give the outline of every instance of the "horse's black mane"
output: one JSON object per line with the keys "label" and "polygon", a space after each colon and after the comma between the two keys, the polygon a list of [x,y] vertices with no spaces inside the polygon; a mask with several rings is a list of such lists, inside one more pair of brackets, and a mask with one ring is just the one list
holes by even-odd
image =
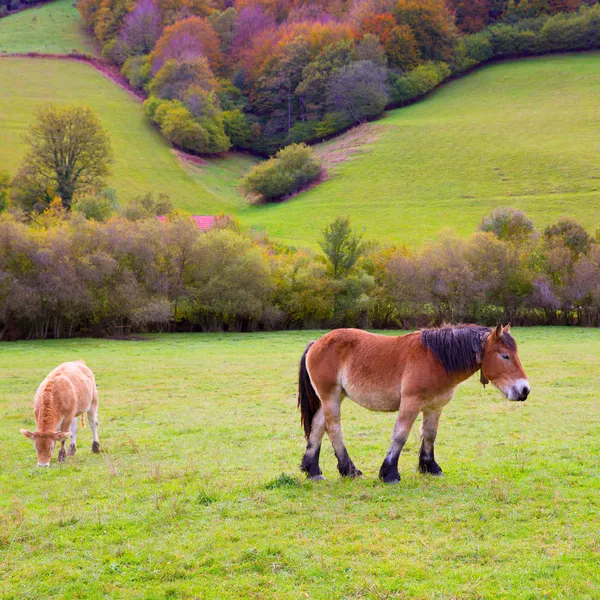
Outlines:
{"label": "horse's black mane", "polygon": [[[472,370],[476,370],[478,366],[476,355],[481,351],[483,338],[493,330],[491,328],[475,325],[445,325],[440,328],[421,330],[421,340],[424,346],[430,350],[448,373]],[[516,343],[511,334],[504,332],[501,340],[512,350],[516,350]]]}

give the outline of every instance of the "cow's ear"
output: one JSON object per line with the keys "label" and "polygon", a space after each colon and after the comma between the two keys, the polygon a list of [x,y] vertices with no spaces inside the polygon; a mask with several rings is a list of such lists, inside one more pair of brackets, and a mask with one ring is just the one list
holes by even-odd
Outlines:
{"label": "cow's ear", "polygon": [[35,434],[29,431],[24,429],[20,429],[20,433],[26,437],[27,437],[30,439],[34,439],[35,435]]}
{"label": "cow's ear", "polygon": [[53,437],[53,439],[58,440],[62,440],[70,436],[71,435],[70,432],[56,432]]}

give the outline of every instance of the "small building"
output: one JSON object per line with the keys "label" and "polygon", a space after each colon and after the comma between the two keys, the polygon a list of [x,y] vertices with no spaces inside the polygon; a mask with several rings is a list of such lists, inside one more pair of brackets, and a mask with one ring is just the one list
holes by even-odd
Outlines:
{"label": "small building", "polygon": [[[213,216],[205,216],[193,215],[189,217],[195,222],[199,229],[203,231],[207,231],[214,227],[216,223],[216,218]],[[158,216],[157,219],[162,222],[166,221],[167,217],[163,216]]]}

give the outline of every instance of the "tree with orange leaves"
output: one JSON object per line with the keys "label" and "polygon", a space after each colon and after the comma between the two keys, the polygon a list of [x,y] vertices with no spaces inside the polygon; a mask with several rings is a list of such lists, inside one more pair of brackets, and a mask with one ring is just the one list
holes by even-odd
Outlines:
{"label": "tree with orange leaves", "polygon": [[165,29],[163,35],[159,40],[150,56],[153,71],[157,72],[167,60],[187,60],[202,56],[206,57],[213,71],[217,71],[223,66],[223,59],[220,47],[220,40],[208,19],[201,17],[192,17],[179,21]]}
{"label": "tree with orange leaves", "polygon": [[398,24],[410,26],[418,44],[422,57],[427,60],[448,60],[451,56],[453,43],[456,36],[456,30],[453,17],[451,13],[443,0],[398,0],[395,13]]}
{"label": "tree with orange leaves", "polygon": [[396,21],[391,14],[381,14],[365,18],[362,23],[360,30],[362,34],[372,34],[378,36],[385,50],[390,66],[408,70],[415,67],[419,63],[420,52],[417,42],[411,28],[407,25],[397,25]]}

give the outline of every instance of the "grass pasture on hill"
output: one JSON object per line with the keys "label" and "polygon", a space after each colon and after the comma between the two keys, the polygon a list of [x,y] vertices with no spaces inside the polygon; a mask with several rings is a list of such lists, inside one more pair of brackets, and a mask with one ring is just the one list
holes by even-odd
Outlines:
{"label": "grass pasture on hill", "polygon": [[[148,192],[168,194],[176,207],[198,214],[233,213],[239,208],[237,202],[229,190],[231,182],[236,182],[242,171],[252,164],[253,159],[240,154],[208,162],[201,168],[181,162],[164,139],[143,114],[142,105],[88,64],[63,60],[19,58],[1,58],[0,63],[0,128],[0,165],[15,174],[25,149],[23,137],[35,117],[36,106],[46,102],[89,105],[99,116],[110,136],[115,156],[114,172],[108,184],[116,189],[119,201],[124,203],[134,196]],[[216,191],[205,186],[198,172],[207,173],[206,180]]]}
{"label": "grass pasture on hill", "polygon": [[541,57],[491,65],[445,86],[420,103],[390,112],[376,123],[387,127],[370,146],[368,150],[337,166],[331,179],[285,203],[249,209],[245,215],[247,221],[284,240],[315,243],[323,227],[340,214],[351,217],[355,226],[366,231],[369,237],[387,242],[419,244],[436,236],[442,228],[451,228],[462,234],[471,234],[483,216],[501,204],[523,209],[540,228],[565,215],[578,219],[592,234],[600,224],[600,121],[598,98],[600,91],[600,53]]}
{"label": "grass pasture on hill", "polygon": [[[0,587],[1,598],[283,598],[589,599],[598,597],[600,528],[597,517],[600,449],[599,372],[600,334],[597,330],[534,328],[514,331],[533,390],[527,403],[508,403],[492,389],[483,390],[475,377],[465,384],[443,414],[435,455],[447,475],[442,479],[416,474],[419,441],[416,427],[399,462],[403,479],[399,486],[381,485],[375,478],[387,447],[395,415],[371,413],[346,401],[343,420],[349,452],[366,477],[360,481],[340,480],[327,439],[322,454],[325,483],[304,482],[297,469],[304,445],[295,404],[297,364],[305,344],[320,332],[287,332],[267,334],[202,334],[151,336],[143,342],[87,339],[3,344],[0,348]],[[92,455],[89,427],[80,432],[78,453],[65,464],[37,470],[32,444],[17,432],[33,426],[32,398],[39,381],[59,362],[83,357],[96,373],[100,394],[100,438],[104,454]]]}
{"label": "grass pasture on hill", "polygon": [[0,53],[25,53],[30,52],[68,54],[75,52],[92,55],[97,53],[97,45],[92,38],[85,30],[74,0],[57,0],[53,2],[25,10],[0,20]]}

